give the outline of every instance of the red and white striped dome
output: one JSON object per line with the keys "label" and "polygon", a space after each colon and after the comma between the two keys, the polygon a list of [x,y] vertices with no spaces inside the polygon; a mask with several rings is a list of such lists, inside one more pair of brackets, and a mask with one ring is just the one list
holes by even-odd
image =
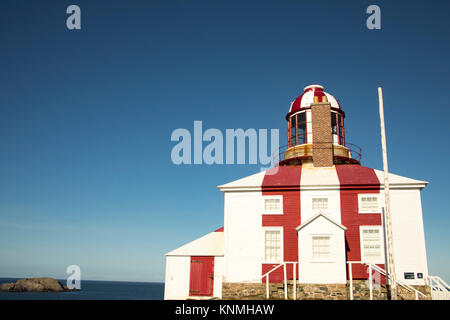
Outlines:
{"label": "red and white striped dome", "polygon": [[332,108],[340,109],[340,106],[337,100],[331,95],[325,92],[323,87],[319,85],[311,85],[304,88],[304,93],[302,94],[293,101],[290,108],[289,113],[290,114],[299,110],[303,108],[306,108],[310,106],[310,104],[314,102],[314,97],[318,97],[318,101],[321,102],[323,101],[323,96],[326,96],[327,100],[331,105]]}

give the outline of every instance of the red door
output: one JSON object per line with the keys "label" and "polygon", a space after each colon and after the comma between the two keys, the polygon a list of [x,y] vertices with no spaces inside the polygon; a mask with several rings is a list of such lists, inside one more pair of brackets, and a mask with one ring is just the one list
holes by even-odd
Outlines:
{"label": "red door", "polygon": [[191,256],[190,273],[190,286],[189,291],[191,296],[213,296],[214,267],[214,257],[196,256],[198,257]]}

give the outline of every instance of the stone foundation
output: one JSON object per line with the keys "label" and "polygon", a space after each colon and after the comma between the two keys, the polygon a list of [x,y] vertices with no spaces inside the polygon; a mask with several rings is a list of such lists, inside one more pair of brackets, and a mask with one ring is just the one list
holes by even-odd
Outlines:
{"label": "stone foundation", "polygon": [[[350,289],[349,282],[346,284],[296,284],[298,300],[350,300]],[[228,283],[224,282],[222,288],[222,299],[227,300],[257,300],[266,299],[266,283]],[[370,291],[368,282],[365,280],[353,280],[353,300],[370,300]],[[269,291],[270,299],[284,299],[284,283],[269,283]],[[387,300],[387,289],[385,285],[373,285],[373,300]],[[415,293],[408,290],[398,285],[398,300],[415,300]],[[429,286],[413,286],[418,290],[427,295],[427,299],[431,299],[431,291]],[[293,282],[288,280],[288,299],[293,299]],[[419,295],[420,300],[426,299]]]}
{"label": "stone foundation", "polygon": [[[297,284],[297,299],[302,300],[347,300],[347,286],[344,284]],[[291,296],[292,299],[292,293]]]}

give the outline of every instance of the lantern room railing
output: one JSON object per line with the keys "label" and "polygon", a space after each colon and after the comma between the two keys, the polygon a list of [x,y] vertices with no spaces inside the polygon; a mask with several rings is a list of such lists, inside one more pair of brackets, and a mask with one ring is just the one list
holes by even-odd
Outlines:
{"label": "lantern room railing", "polygon": [[[342,149],[344,146],[348,151],[348,159],[354,160],[351,162],[356,162],[360,163],[362,156],[362,149],[358,146],[354,144],[347,142],[343,145],[332,143],[327,142],[322,145],[331,145],[331,148],[333,148],[333,154],[336,154],[335,149],[337,151]],[[293,147],[286,145],[279,148],[278,160],[281,164],[285,159],[285,153],[288,149]],[[309,157],[313,154],[305,154],[305,152],[299,148],[298,154],[297,156],[295,150],[290,154],[289,159],[296,158]],[[335,155],[335,157],[342,158],[346,158],[344,157]],[[299,146],[305,145],[307,144],[299,144]],[[316,145],[318,143],[313,143]],[[310,144],[311,146],[314,144]]]}

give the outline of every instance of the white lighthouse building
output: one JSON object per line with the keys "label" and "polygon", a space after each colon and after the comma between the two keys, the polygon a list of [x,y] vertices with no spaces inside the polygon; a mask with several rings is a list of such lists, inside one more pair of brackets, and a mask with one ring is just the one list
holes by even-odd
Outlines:
{"label": "white lighthouse building", "polygon": [[[291,105],[287,116],[287,146],[281,150],[281,160],[275,168],[218,186],[224,197],[224,227],[210,233],[166,254],[165,299],[255,298],[268,297],[284,297],[300,299],[355,299],[386,298],[385,277],[385,246],[382,208],[384,203],[383,172],[362,166],[360,149],[346,141],[344,120],[345,114],[337,100],[317,84],[305,88]],[[393,251],[400,298],[430,298],[430,290],[420,192],[428,183],[390,173],[390,191],[392,219]]]}

